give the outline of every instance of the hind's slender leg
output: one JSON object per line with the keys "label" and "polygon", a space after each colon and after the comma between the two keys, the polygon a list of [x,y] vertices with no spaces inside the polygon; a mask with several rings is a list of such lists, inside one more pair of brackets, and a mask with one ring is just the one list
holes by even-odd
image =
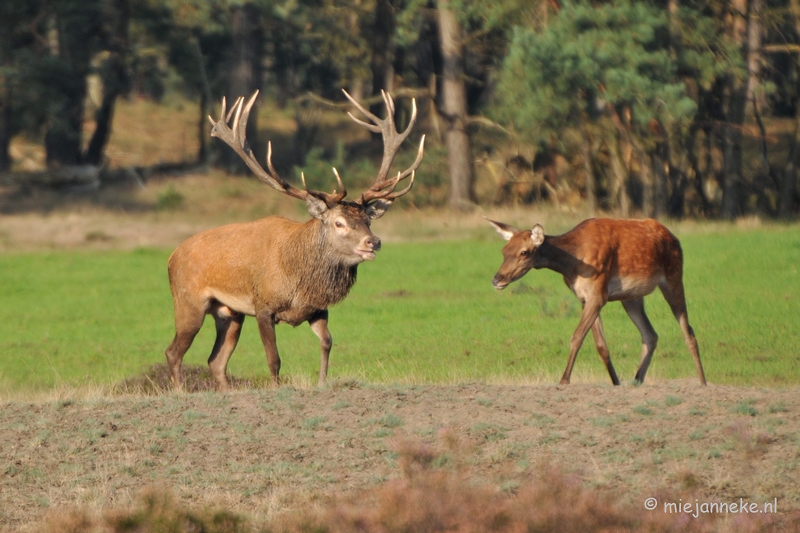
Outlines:
{"label": "hind's slender leg", "polygon": [[324,310],[315,315],[308,321],[311,328],[320,340],[321,356],[318,386],[324,384],[326,380],[330,352],[332,345],[332,338],[327,326],[328,316],[328,311]]}
{"label": "hind's slender leg", "polygon": [[229,360],[238,342],[244,318],[243,314],[234,312],[226,306],[218,304],[212,307],[211,314],[214,316],[217,334],[214,346],[208,360],[211,372],[217,383],[217,388],[220,392],[229,390],[229,384],[226,377],[226,368]]}
{"label": "hind's slender leg", "polygon": [[599,315],[600,311],[605,303],[599,296],[591,301],[584,302],[583,312],[578,326],[573,335],[570,342],[570,353],[566,369],[561,379],[560,384],[564,385],[570,383],[571,375],[577,354],[583,342],[586,335],[595,322]]}
{"label": "hind's slender leg", "polygon": [[601,359],[604,363],[606,367],[613,384],[618,386],[620,383],[617,375],[610,359],[610,354],[605,337],[601,318],[599,314],[592,326],[592,331],[596,348]]}
{"label": "hind's slender leg", "polygon": [[668,280],[660,284],[660,288],[674,315],[679,324],[684,335],[685,342],[695,362],[701,384],[705,385],[707,384],[700,358],[698,344],[693,329],[689,324],[683,284],[681,278],[676,276],[675,279]]}
{"label": "hind's slender leg", "polygon": [[648,318],[645,311],[643,298],[629,300],[624,300],[621,302],[627,313],[630,318],[640,332],[642,341],[642,349],[640,365],[635,376],[635,381],[641,384],[644,380],[655,349],[657,345],[658,336]]}

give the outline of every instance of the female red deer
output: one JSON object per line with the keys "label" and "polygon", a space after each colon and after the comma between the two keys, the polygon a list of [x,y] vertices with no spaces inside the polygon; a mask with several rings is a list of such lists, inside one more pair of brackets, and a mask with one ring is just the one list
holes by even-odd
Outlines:
{"label": "female red deer", "polygon": [[571,339],[569,360],[560,384],[569,384],[576,356],[590,327],[597,350],[615,386],[620,383],[611,362],[600,316],[601,309],[609,301],[620,301],[629,316],[641,333],[643,346],[640,365],[635,376],[637,382],[643,382],[659,337],[644,312],[644,298],[658,286],[679,323],[689,350],[694,359],[701,383],[706,384],[695,335],[689,324],[682,278],[683,258],[679,240],[656,220],[628,220],[594,219],[585,220],[569,232],[559,236],[546,236],[541,225],[537,224],[530,230],[521,231],[509,225],[487,219],[507,242],[502,252],[505,258],[492,283],[500,291],[532,269],[547,268],[562,274],[565,282],[582,303],[583,309],[579,324]]}
{"label": "female red deer", "polygon": [[[394,177],[388,178],[390,166],[403,141],[408,137],[416,120],[416,104],[412,103],[412,114],[408,127],[399,134],[394,122],[394,102],[388,94],[383,94],[388,116],[382,120],[365,109],[345,92],[346,97],[372,122],[368,124],[349,113],[352,120],[383,136],[384,155],[376,180],[356,201],[344,201],[347,192],[338,173],[334,170],[340,191],[332,194],[293,186],[280,177],[272,165],[270,143],[267,156],[267,171],[256,161],[245,139],[246,122],[258,92],[245,104],[240,97],[226,117],[226,103],[223,98],[220,119],[216,122],[210,117],[213,127],[211,134],[231,146],[260,180],[274,189],[305,202],[312,219],[302,224],[275,215],[252,222],[226,225],[197,234],[180,245],[169,258],[168,269],[174,304],[176,333],[166,355],[174,386],[180,390],[182,359],[202,325],[206,314],[214,316],[217,335],[208,363],[219,390],[229,390],[226,371],[228,361],[238,341],[245,315],[255,316],[273,380],[277,385],[281,363],[276,344],[275,325],[283,322],[295,326],[307,321],[320,340],[321,352],[319,383],[325,382],[332,339],[327,326],[328,307],[342,300],[355,282],[358,263],[374,259],[381,246],[381,240],[370,231],[370,223],[384,214],[395,199],[407,193],[413,184],[415,171],[421,163],[424,146],[423,135],[414,164]],[[410,175],[409,184],[395,193],[396,186]],[[227,126],[233,116],[232,127]]]}

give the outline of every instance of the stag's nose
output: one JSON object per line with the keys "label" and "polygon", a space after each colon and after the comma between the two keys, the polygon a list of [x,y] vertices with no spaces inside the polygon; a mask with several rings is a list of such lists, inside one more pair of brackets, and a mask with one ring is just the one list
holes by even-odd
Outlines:
{"label": "stag's nose", "polygon": [[378,237],[373,235],[366,238],[366,244],[371,250],[376,252],[380,250],[381,246],[381,239]]}
{"label": "stag's nose", "polygon": [[499,273],[494,276],[494,277],[492,281],[492,285],[497,289],[500,290],[504,289],[507,285],[507,283],[503,280],[501,275]]}

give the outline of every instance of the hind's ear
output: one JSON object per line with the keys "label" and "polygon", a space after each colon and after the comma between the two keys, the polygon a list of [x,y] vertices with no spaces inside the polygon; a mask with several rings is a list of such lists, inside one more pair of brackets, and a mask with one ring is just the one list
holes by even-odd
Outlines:
{"label": "hind's ear", "polygon": [[539,246],[543,243],[545,236],[543,227],[537,223],[531,230],[531,238],[535,246]]}
{"label": "hind's ear", "polygon": [[507,224],[499,222],[494,221],[484,217],[495,229],[500,236],[506,241],[510,240],[513,235],[519,231],[519,230]]}

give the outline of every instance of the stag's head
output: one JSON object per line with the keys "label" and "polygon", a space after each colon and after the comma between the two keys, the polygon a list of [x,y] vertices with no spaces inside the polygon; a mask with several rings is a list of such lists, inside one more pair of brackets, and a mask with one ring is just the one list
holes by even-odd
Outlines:
{"label": "stag's head", "polygon": [[492,281],[493,286],[500,291],[526,274],[534,265],[534,255],[537,248],[544,242],[545,234],[542,226],[537,224],[530,230],[519,230],[507,224],[490,220],[486,219],[507,242],[502,251],[503,257],[503,262]]}
{"label": "stag's head", "polygon": [[[321,223],[327,244],[343,263],[354,265],[374,258],[381,245],[380,239],[371,232],[370,225],[372,221],[381,217],[397,198],[407,193],[413,185],[415,173],[423,158],[425,135],[421,139],[416,159],[412,165],[392,178],[388,178],[392,162],[400,147],[410,133],[416,121],[417,113],[416,103],[412,99],[412,113],[407,128],[401,133],[397,131],[394,121],[395,108],[393,99],[386,92],[382,94],[387,110],[387,118],[380,119],[365,108],[343,90],[345,96],[370,122],[362,120],[347,112],[353,120],[373,132],[382,134],[384,149],[383,159],[375,182],[354,201],[344,201],[347,191],[338,172],[333,169],[338,185],[338,192],[329,193],[308,189],[303,175],[303,189],[296,188],[280,177],[272,163],[272,146],[268,143],[267,160],[268,170],[264,170],[254,157],[245,137],[246,124],[257,95],[257,90],[247,103],[240,97],[226,115],[226,102],[223,97],[220,120],[216,121],[209,117],[213,126],[211,135],[220,138],[235,151],[262,182],[288,195],[305,201],[309,213]],[[410,177],[408,184],[400,191],[395,190],[399,183]]]}

